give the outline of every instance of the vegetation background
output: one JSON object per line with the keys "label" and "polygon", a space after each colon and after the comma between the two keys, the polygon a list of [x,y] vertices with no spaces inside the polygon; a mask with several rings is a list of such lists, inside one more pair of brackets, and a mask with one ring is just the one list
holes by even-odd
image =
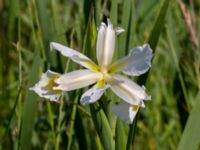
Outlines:
{"label": "vegetation background", "polygon": [[[0,87],[0,149],[74,149],[134,149],[165,149],[196,150],[200,149],[200,51],[200,1],[196,0],[176,0],[172,1],[168,0],[0,0]],[[120,58],[128,54],[130,49],[148,42],[154,50],[154,57],[151,70],[144,76],[138,79],[134,78],[140,83],[145,84],[148,92],[152,97],[152,101],[146,102],[146,109],[141,109],[133,125],[127,125],[122,121],[118,120],[110,109],[110,100],[115,101],[118,99],[109,91],[105,94],[98,104],[87,106],[83,106],[79,105],[79,98],[85,89],[69,92],[64,95],[59,103],[48,102],[41,98],[28,89],[39,80],[41,73],[49,69],[62,73],[77,69],[77,65],[55,52],[51,52],[49,46],[49,42],[55,41],[80,51],[96,61],[95,53],[97,30],[98,25],[109,17],[116,28],[118,26],[125,28],[126,31],[118,37],[117,42],[115,59]],[[100,105],[100,111],[96,111],[97,105]]]}

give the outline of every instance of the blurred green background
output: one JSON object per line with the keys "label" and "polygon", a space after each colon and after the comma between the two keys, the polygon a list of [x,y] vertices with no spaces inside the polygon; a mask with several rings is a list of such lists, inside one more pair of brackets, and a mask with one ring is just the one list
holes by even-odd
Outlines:
{"label": "blurred green background", "polygon": [[[141,109],[138,116],[134,139],[134,144],[133,148],[137,150],[146,149],[181,149],[192,150],[200,149],[200,53],[200,1],[196,0],[171,0],[168,7],[166,0],[0,0],[0,87],[0,149],[103,149],[102,143],[102,138],[97,131],[93,122],[90,111],[89,106],[83,106],[79,105],[79,99],[84,90],[73,91],[66,93],[59,103],[45,101],[29,90],[39,79],[42,73],[49,69],[62,73],[77,69],[80,67],[56,52],[51,52],[49,46],[49,42],[55,41],[80,51],[88,56],[96,62],[95,51],[96,44],[97,28],[102,21],[106,21],[106,18],[110,18],[115,27],[122,27],[127,31],[117,37],[115,59],[120,58],[128,54],[130,49],[148,42],[154,43],[154,57],[151,70],[147,75],[146,87],[148,94],[152,96],[152,101],[146,102],[146,109]],[[111,129],[116,135],[114,137],[116,142],[115,149],[121,149],[117,145],[121,145],[123,150],[124,140],[126,143],[130,126],[119,120],[121,129],[116,131],[116,118],[114,114],[105,108],[103,110],[107,116]],[[100,103],[109,103],[109,101],[118,99],[109,90],[102,98]],[[159,42],[153,35],[160,35]],[[166,15],[162,13],[163,8],[167,10]],[[158,15],[162,15],[159,21]]]}

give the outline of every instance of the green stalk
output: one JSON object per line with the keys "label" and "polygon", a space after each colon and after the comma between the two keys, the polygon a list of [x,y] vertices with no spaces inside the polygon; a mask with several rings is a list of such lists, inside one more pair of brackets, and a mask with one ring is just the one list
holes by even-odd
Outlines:
{"label": "green stalk", "polygon": [[[138,112],[133,123],[130,125],[130,128],[128,138],[126,149],[126,150],[130,150],[134,149],[133,144],[133,142],[135,137],[137,122],[139,114],[139,109]],[[133,134],[130,134],[131,133]]]}
{"label": "green stalk", "polygon": [[59,112],[58,121],[57,129],[56,142],[55,150],[59,150],[59,145],[61,140],[61,136],[60,136],[62,129],[62,123],[64,115],[63,109],[64,107],[64,98],[63,96],[60,100]]}
{"label": "green stalk", "polygon": [[47,107],[48,115],[48,119],[51,129],[51,134],[54,145],[56,148],[56,136],[54,130],[54,122],[53,115],[51,107],[51,105],[48,101],[47,103]]}
{"label": "green stalk", "polygon": [[80,93],[78,92],[77,92],[73,105],[72,111],[69,123],[69,126],[67,130],[68,132],[67,131],[68,141],[67,150],[71,150],[72,138],[73,133],[74,129],[73,131],[75,121],[75,117],[76,115],[78,102]]}

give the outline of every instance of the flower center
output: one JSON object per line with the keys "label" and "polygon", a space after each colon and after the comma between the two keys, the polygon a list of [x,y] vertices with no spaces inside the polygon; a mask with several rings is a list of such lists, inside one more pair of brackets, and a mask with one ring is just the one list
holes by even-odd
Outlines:
{"label": "flower center", "polygon": [[98,88],[102,88],[105,87],[106,83],[110,78],[110,76],[108,72],[108,69],[104,67],[103,66],[100,70],[101,75],[102,73],[102,78],[97,82]]}
{"label": "flower center", "polygon": [[55,78],[56,79],[60,77],[60,75],[52,75],[54,76],[50,77],[50,79],[49,79],[47,87],[51,88],[53,91],[59,94],[60,93],[62,93],[62,90],[55,90],[52,88],[57,86],[59,85],[55,82]]}

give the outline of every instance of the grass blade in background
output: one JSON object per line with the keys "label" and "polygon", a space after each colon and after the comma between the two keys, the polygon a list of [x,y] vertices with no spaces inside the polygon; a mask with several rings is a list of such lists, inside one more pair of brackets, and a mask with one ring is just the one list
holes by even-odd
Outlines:
{"label": "grass blade in background", "polygon": [[36,52],[36,56],[34,60],[33,65],[30,72],[29,76],[29,80],[27,88],[27,94],[25,100],[25,102],[23,108],[22,123],[21,128],[20,139],[21,149],[24,150],[28,150],[31,148],[31,144],[32,132],[34,127],[34,123],[36,115],[37,109],[37,101],[38,97],[36,94],[29,90],[29,88],[33,86],[39,79],[39,75],[41,70],[42,70],[42,62],[39,56],[39,51],[34,51]]}
{"label": "grass blade in background", "polygon": [[180,143],[178,147],[178,150],[198,150],[200,147],[200,126],[199,128],[200,122],[200,116],[199,118],[200,110],[200,91],[199,91],[196,97],[194,105],[192,109],[183,133]]}
{"label": "grass blade in background", "polygon": [[130,28],[129,23],[130,22],[132,21],[128,19],[131,19],[131,17],[130,17],[132,12],[131,7],[133,3],[132,4],[132,0],[125,0],[123,3],[123,8],[122,21],[120,27],[121,27],[126,30],[125,31],[125,32],[121,34],[118,38],[119,39],[118,42],[119,40],[118,45],[118,57],[120,57],[124,56],[127,51],[128,46],[129,34],[131,33],[128,33]]}
{"label": "grass blade in background", "polygon": [[[167,13],[167,11],[169,4],[170,0],[165,0],[162,6],[161,10],[157,19],[154,26],[152,31],[150,35],[148,43],[149,43],[154,52],[154,56],[155,55],[155,51],[157,43],[158,43],[159,37],[164,26],[165,22],[165,17]],[[131,135],[134,135],[135,130],[134,129],[134,123],[130,125],[130,131],[132,132],[129,132],[128,139],[129,139],[127,144],[127,148],[125,149],[129,150],[131,147],[134,137]],[[140,85],[144,85],[146,82],[148,75],[149,70],[148,72],[140,77],[139,78],[138,82]]]}
{"label": "grass blade in background", "polygon": [[[162,6],[158,17],[151,32],[149,39],[147,43],[150,44],[151,49],[152,48],[154,54],[155,56],[156,47],[159,40],[159,37],[165,24],[165,19],[167,12],[170,1],[171,0],[165,0]],[[139,78],[138,82],[140,85],[145,84],[146,81],[148,76],[149,70],[148,72],[141,76]]]}
{"label": "grass blade in background", "polygon": [[112,0],[111,4],[110,17],[112,23],[115,27],[117,24],[117,19],[118,5],[118,1],[116,0]]}
{"label": "grass blade in background", "polygon": [[165,0],[162,7],[158,17],[156,21],[152,31],[149,38],[148,42],[153,50],[155,54],[156,47],[159,40],[159,37],[161,32],[163,28],[165,23],[165,19],[167,12],[170,1],[171,0]]}
{"label": "grass blade in background", "polygon": [[56,35],[56,41],[58,41],[63,44],[64,44],[66,43],[65,34],[64,30],[61,24],[61,20],[59,19],[60,17],[58,11],[58,4],[57,4],[58,2],[54,0],[51,0],[52,13],[53,17],[53,22],[55,27]]}

